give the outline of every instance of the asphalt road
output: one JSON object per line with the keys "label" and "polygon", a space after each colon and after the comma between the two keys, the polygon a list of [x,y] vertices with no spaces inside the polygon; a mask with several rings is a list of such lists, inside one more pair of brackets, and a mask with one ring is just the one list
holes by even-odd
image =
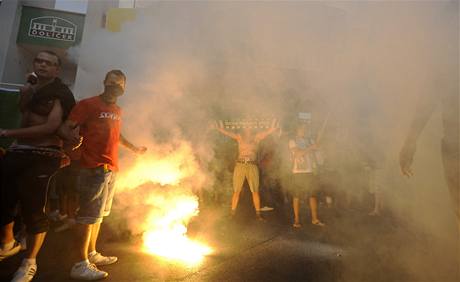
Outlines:
{"label": "asphalt road", "polygon": [[[109,272],[109,276],[106,281],[294,281],[386,282],[390,281],[437,282],[451,282],[460,281],[459,270],[459,246],[438,239],[410,228],[390,215],[378,217],[370,217],[362,210],[339,211],[323,207],[319,209],[327,226],[323,228],[308,224],[307,210],[303,210],[304,224],[300,230],[294,230],[289,223],[289,208],[284,209],[279,207],[274,211],[265,213],[266,222],[255,221],[250,205],[250,201],[245,199],[235,219],[231,219],[226,216],[224,208],[206,208],[189,226],[189,236],[204,238],[215,248],[215,253],[209,256],[198,266],[190,267],[167,261],[140,251],[141,242],[139,237],[128,236],[126,232],[115,230],[113,224],[103,225],[98,249],[107,255],[118,255],[119,263],[101,268]],[[69,278],[70,268],[76,260],[76,252],[73,247],[74,233],[71,229],[61,233],[49,232],[44,246],[38,258],[38,273],[33,281],[40,282],[53,282],[74,281]],[[20,262],[22,253],[0,263],[0,281],[8,281]]]}

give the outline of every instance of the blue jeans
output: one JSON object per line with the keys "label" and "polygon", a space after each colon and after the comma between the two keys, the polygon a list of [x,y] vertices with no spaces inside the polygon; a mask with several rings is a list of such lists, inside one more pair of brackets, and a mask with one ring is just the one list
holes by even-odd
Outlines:
{"label": "blue jeans", "polygon": [[77,192],[79,196],[80,208],[77,214],[76,221],[81,224],[90,224],[101,223],[104,216],[109,216],[115,191],[115,183],[116,173],[110,170],[106,170],[102,167],[98,167],[96,168],[82,168],[79,175]]}

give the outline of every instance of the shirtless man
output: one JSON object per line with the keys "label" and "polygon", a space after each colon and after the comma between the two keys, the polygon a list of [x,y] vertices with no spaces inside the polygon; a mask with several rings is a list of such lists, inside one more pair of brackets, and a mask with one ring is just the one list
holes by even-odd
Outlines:
{"label": "shirtless man", "polygon": [[40,51],[33,62],[34,73],[28,76],[28,81],[20,92],[20,109],[22,113],[21,129],[0,129],[0,137],[11,137],[17,140],[8,150],[2,161],[1,197],[0,236],[0,260],[17,253],[21,249],[13,236],[13,219],[16,213],[17,204],[20,203],[21,211],[28,235],[26,255],[21,265],[14,275],[13,281],[31,281],[37,269],[36,257],[42,245],[49,226],[48,219],[44,212],[47,195],[48,184],[51,177],[60,167],[63,155],[61,151],[62,141],[55,133],[74,105],[75,101],[71,91],[57,76],[60,69],[61,62],[58,56],[52,51]]}
{"label": "shirtless man", "polygon": [[257,152],[259,143],[271,134],[278,129],[277,122],[274,118],[271,126],[268,130],[254,134],[251,128],[245,128],[241,134],[237,134],[230,131],[225,130],[221,121],[216,130],[238,142],[238,156],[234,170],[233,179],[233,188],[234,190],[231,205],[231,215],[234,216],[239,200],[240,193],[242,189],[245,179],[247,180],[252,194],[252,197],[257,219],[263,221],[260,211],[259,179],[259,172],[257,164]]}

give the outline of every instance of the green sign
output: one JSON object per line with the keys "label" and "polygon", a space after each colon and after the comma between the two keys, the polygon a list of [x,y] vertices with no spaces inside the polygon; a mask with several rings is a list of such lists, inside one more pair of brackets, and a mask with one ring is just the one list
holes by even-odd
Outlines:
{"label": "green sign", "polygon": [[85,16],[81,14],[54,10],[23,6],[19,30],[17,39],[17,43],[29,44],[59,48],[67,48],[78,45],[81,41],[84,26]]}

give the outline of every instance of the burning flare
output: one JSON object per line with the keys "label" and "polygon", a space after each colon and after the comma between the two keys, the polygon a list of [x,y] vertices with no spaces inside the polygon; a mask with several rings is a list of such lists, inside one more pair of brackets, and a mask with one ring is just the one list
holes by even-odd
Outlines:
{"label": "burning flare", "polygon": [[202,243],[191,241],[186,235],[187,230],[186,223],[194,216],[198,214],[198,202],[195,197],[188,196],[187,195],[176,197],[165,203],[171,205],[164,216],[159,218],[154,214],[148,217],[147,223],[149,226],[143,236],[144,242],[144,250],[168,259],[182,261],[188,264],[195,264],[200,262],[204,256],[212,252],[211,248]]}
{"label": "burning flare", "polygon": [[212,253],[212,249],[205,244],[191,240],[187,236],[187,225],[194,216],[198,215],[199,211],[198,198],[190,191],[196,185],[200,185],[199,168],[192,154],[189,146],[184,144],[162,159],[154,154],[140,157],[131,165],[119,176],[118,187],[131,194],[139,194],[136,205],[141,209],[146,206],[148,210],[142,213],[142,220],[140,229],[143,234],[143,251],[156,255],[165,259],[184,263],[188,265],[195,265],[200,263],[206,255]]}

